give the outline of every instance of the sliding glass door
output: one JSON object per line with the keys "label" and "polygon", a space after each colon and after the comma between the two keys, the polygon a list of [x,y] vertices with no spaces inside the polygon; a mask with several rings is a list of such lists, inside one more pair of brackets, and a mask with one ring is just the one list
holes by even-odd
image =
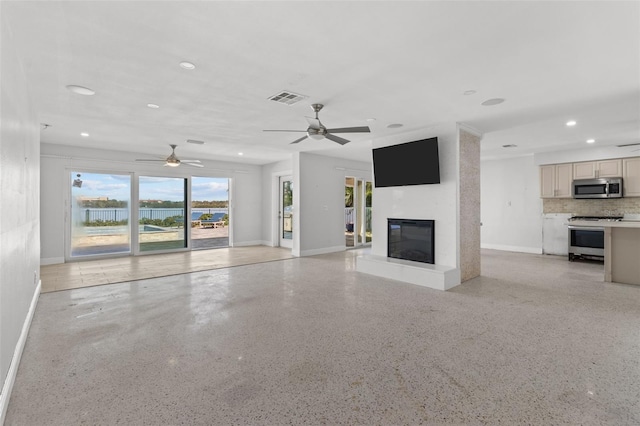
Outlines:
{"label": "sliding glass door", "polygon": [[190,223],[185,216],[187,203],[186,198],[186,190],[187,180],[182,178],[158,177],[140,176],[138,184],[139,190],[139,229],[138,236],[140,252],[159,251],[187,248],[186,227]]}
{"label": "sliding glass door", "polygon": [[[199,249],[229,246],[229,178],[194,177],[188,178],[176,177],[140,176],[136,179],[134,174],[121,174],[69,171],[68,178],[70,198],[67,220],[67,231],[66,260],[74,260],[94,256],[137,254],[153,252],[183,250],[189,247]],[[189,178],[191,182],[191,209],[188,204]],[[131,204],[132,194],[138,200]],[[187,244],[190,236],[192,244]]]}
{"label": "sliding glass door", "polygon": [[197,177],[193,176],[191,186],[191,215],[190,219],[191,233],[191,248],[196,249],[203,249],[229,246],[229,179],[225,178]]}
{"label": "sliding glass door", "polygon": [[76,259],[88,256],[111,255],[131,252],[130,225],[130,209],[131,175],[125,174],[91,173],[71,171],[69,175],[69,182],[71,193],[70,199],[69,230],[68,258]]}

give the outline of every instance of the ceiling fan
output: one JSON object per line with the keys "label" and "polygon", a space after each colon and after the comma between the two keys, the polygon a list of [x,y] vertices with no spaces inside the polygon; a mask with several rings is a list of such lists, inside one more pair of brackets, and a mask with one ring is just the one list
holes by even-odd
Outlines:
{"label": "ceiling fan", "polygon": [[325,138],[340,144],[343,145],[351,141],[334,135],[334,133],[369,133],[370,131],[369,126],[353,127],[327,129],[320,121],[318,117],[318,112],[323,109],[323,104],[312,104],[311,107],[315,113],[315,118],[305,117],[310,125],[306,130],[263,130],[267,132],[305,132],[308,134],[290,143],[293,144],[298,143],[307,138],[307,137],[318,140]]}
{"label": "ceiling fan", "polygon": [[185,164],[196,167],[204,167],[200,162],[200,160],[180,160],[175,154],[175,149],[178,145],[172,144],[168,145],[172,148],[172,152],[167,158],[163,160],[159,159],[136,159],[136,161],[145,162],[165,162],[164,166],[177,167],[181,164]]}
{"label": "ceiling fan", "polygon": [[[640,146],[640,143],[628,143],[630,144],[617,145],[617,147],[625,147],[636,146]],[[639,149],[635,149],[630,152],[640,151],[640,147]]]}

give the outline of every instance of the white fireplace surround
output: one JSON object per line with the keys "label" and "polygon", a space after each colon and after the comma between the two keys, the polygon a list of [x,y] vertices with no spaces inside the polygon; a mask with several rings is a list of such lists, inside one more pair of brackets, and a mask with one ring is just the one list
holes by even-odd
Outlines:
{"label": "white fireplace surround", "polygon": [[441,265],[437,265],[373,255],[363,255],[357,257],[356,262],[357,271],[386,278],[409,283],[443,291],[448,290],[460,284],[460,270],[456,268]]}

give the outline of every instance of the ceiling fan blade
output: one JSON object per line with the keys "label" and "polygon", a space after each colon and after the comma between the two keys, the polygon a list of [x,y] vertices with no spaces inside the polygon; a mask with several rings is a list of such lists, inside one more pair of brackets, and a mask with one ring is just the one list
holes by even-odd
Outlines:
{"label": "ceiling fan blade", "polygon": [[309,117],[305,117],[309,124],[311,128],[318,129],[322,128],[321,127],[321,125],[319,119]]}
{"label": "ceiling fan blade", "polygon": [[370,133],[370,128],[367,126],[362,126],[360,127],[349,127],[343,128],[327,129],[327,132],[334,133]]}
{"label": "ceiling fan blade", "polygon": [[306,130],[263,130],[263,132],[306,132]]}
{"label": "ceiling fan blade", "polygon": [[199,160],[182,159],[181,159],[180,161],[184,163],[201,163],[201,161]]}
{"label": "ceiling fan blade", "polygon": [[326,138],[342,145],[343,145],[350,142],[349,140],[327,133],[325,136],[325,138]]}
{"label": "ceiling fan blade", "polygon": [[306,135],[302,137],[290,143],[293,144],[298,143],[307,138],[308,136],[306,136]]}
{"label": "ceiling fan blade", "polygon": [[137,159],[134,161],[145,162],[166,162],[166,159]]}
{"label": "ceiling fan blade", "polygon": [[205,166],[199,163],[187,162],[186,162],[183,160],[181,160],[181,164],[185,164],[190,166],[202,168]]}

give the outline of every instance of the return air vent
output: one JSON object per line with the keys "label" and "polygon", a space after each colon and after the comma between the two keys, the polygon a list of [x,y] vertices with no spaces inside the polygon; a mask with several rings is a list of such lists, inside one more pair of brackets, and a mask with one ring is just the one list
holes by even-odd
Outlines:
{"label": "return air vent", "polygon": [[308,98],[308,96],[299,94],[289,91],[282,91],[268,98],[270,100],[288,105],[292,105],[304,99]]}

